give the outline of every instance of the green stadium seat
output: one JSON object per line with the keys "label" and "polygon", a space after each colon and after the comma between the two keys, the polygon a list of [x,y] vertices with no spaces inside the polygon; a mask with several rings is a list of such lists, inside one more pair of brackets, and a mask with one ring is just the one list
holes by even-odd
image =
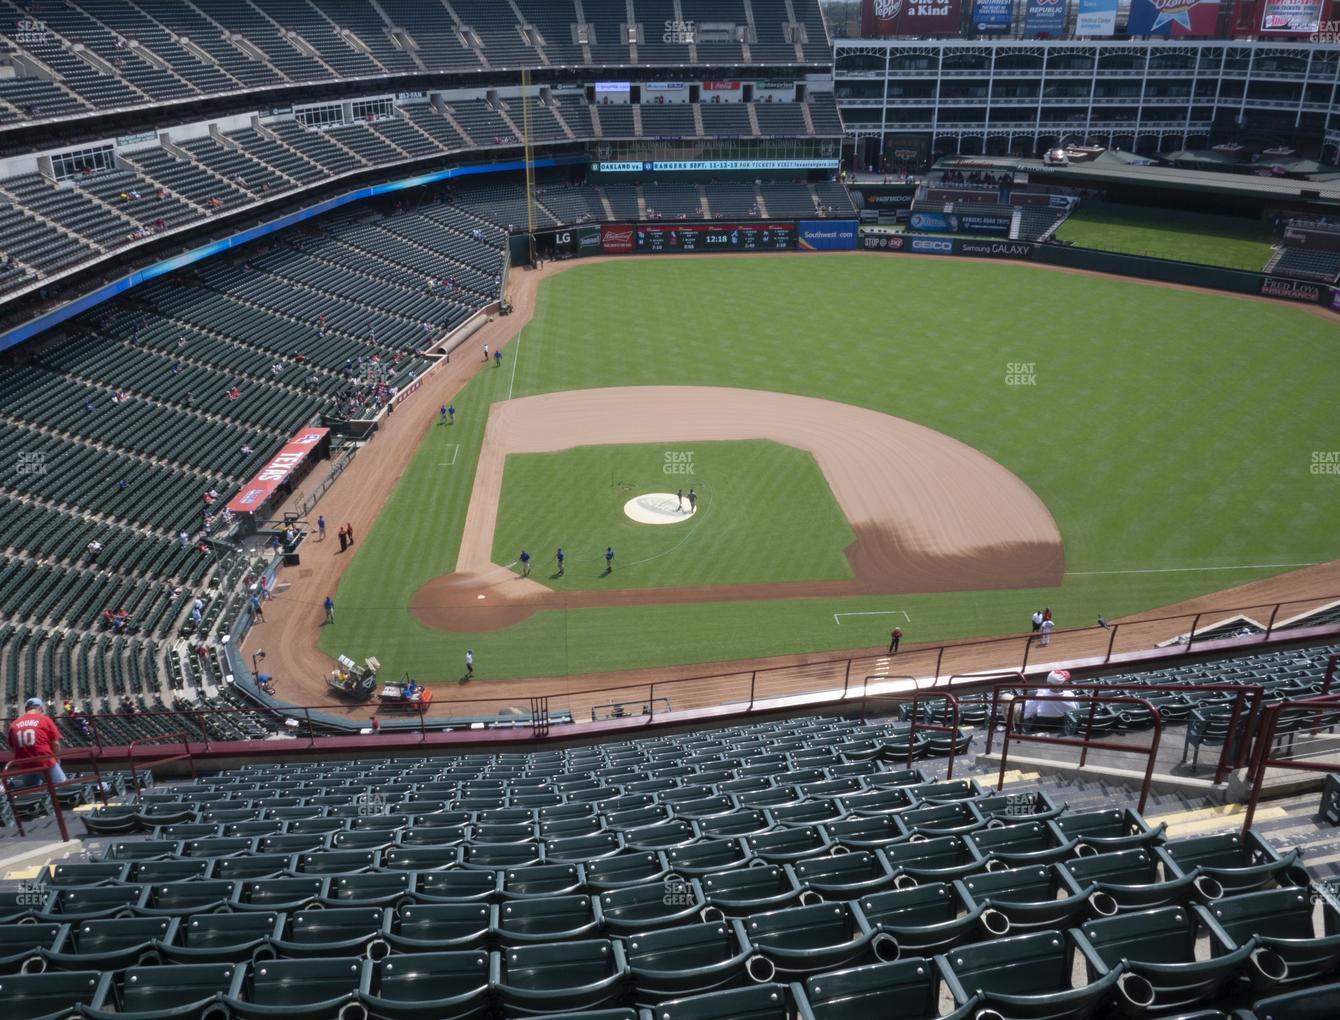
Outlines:
{"label": "green stadium seat", "polygon": [[697,922],[706,904],[700,885],[695,881],[670,879],[663,883],[654,883],[601,893],[598,898],[604,929],[610,935],[628,935]]}
{"label": "green stadium seat", "polygon": [[836,821],[825,823],[823,827],[830,840],[850,850],[875,849],[906,840],[910,832],[895,813],[867,816],[850,816]]}
{"label": "green stadium seat", "polygon": [[1322,931],[1316,932],[1311,890],[1291,887],[1248,893],[1224,898],[1197,909],[1207,927],[1219,936],[1211,942],[1212,950],[1221,953],[1255,938],[1260,946],[1276,953],[1285,961],[1288,971],[1283,983],[1291,985],[1315,982],[1328,977],[1340,970],[1340,919],[1329,903],[1322,901]]}
{"label": "green stadium seat", "polygon": [[415,897],[419,902],[430,903],[484,902],[492,900],[498,896],[498,874],[492,871],[479,870],[475,871],[459,869],[419,872]]}
{"label": "green stadium seat", "polygon": [[956,834],[930,839],[912,838],[905,842],[884,847],[883,851],[890,864],[899,875],[905,875],[915,881],[946,881],[985,869],[986,863],[968,841]]}
{"label": "green stadium seat", "polygon": [[295,1014],[315,1020],[334,1020],[345,1006],[358,998],[363,962],[355,958],[322,958],[294,960],[268,960],[237,968],[224,1002],[231,1012],[244,1020],[261,1020]]}
{"label": "green stadium seat", "polygon": [[709,910],[715,910],[725,917],[741,917],[768,910],[779,909],[800,903],[801,888],[791,866],[769,865],[705,874],[698,880]]}
{"label": "green stadium seat", "polygon": [[[679,874],[694,877],[741,867],[748,864],[754,856],[742,840],[723,839],[719,840],[706,840],[689,846],[673,848],[662,853],[668,868]],[[588,867],[588,885],[591,880],[594,869]]]}
{"label": "green stadium seat", "polygon": [[324,906],[396,907],[414,898],[415,873],[407,872],[336,875],[328,878],[325,894],[319,898]]}
{"label": "green stadium seat", "polygon": [[40,949],[53,949],[58,939],[64,941],[67,937],[64,925],[52,923],[0,923],[0,974],[13,974],[23,972],[25,964],[38,958]]}
{"label": "green stadium seat", "polygon": [[1197,868],[1203,873],[1218,882],[1228,896],[1276,885],[1308,885],[1306,869],[1300,864],[1301,854],[1296,848],[1281,856],[1255,832],[1248,832],[1245,839],[1238,831],[1169,841],[1156,848],[1156,852],[1173,873],[1184,875]]}
{"label": "green stadium seat", "polygon": [[1182,906],[1169,906],[1086,922],[1076,930],[1074,938],[1087,963],[1091,978],[1125,968],[1129,974],[1144,979],[1152,989],[1152,1009],[1165,1010],[1193,1007],[1233,987],[1241,976],[1259,990],[1269,989],[1287,977],[1287,965],[1276,953],[1259,947],[1254,938],[1234,948],[1223,946],[1220,955],[1198,960],[1196,945],[1201,922],[1196,913]]}
{"label": "green stadium seat", "polygon": [[503,899],[519,899],[581,893],[585,888],[584,868],[574,864],[553,864],[505,870],[501,873],[500,894]]}
{"label": "green stadium seat", "polygon": [[760,809],[740,809],[740,810],[712,816],[697,820],[696,824],[702,836],[708,839],[718,839],[745,836],[765,832],[771,829],[773,824],[767,813]]}
{"label": "green stadium seat", "polygon": [[827,853],[832,844],[820,826],[804,826],[799,828],[786,829],[745,837],[743,842],[753,856],[768,863],[777,864],[796,862]]}
{"label": "green stadium seat", "polygon": [[1187,903],[1194,898],[1206,903],[1220,897],[1222,891],[1217,882],[1202,875],[1199,868],[1177,877],[1171,877],[1152,852],[1141,849],[1132,849],[1074,859],[1054,865],[1061,880],[1074,895],[1094,886],[1114,899],[1121,910],[1128,910]]}
{"label": "green stadium seat", "polygon": [[103,998],[112,979],[110,974],[93,971],[72,971],[0,976],[0,999],[3,1003],[6,1016],[13,1020],[68,1020],[77,1010]]}
{"label": "green stadium seat", "polygon": [[595,936],[601,925],[601,913],[598,898],[569,895],[510,901],[494,905],[491,923],[492,937],[499,943],[506,946],[573,940]]}
{"label": "green stadium seat", "polygon": [[482,903],[461,902],[406,905],[394,914],[387,930],[386,941],[398,952],[430,952],[436,950],[466,950],[484,948],[491,937],[491,913],[489,905]]}
{"label": "green stadium seat", "polygon": [[466,842],[459,850],[459,863],[462,868],[493,871],[527,866],[543,863],[543,847],[537,842],[526,842],[498,844]]}
{"label": "green stadium seat", "polygon": [[833,900],[848,899],[879,891],[892,885],[895,879],[894,872],[886,857],[880,850],[859,850],[795,862],[792,869],[807,896]]}
{"label": "green stadium seat", "polygon": [[804,983],[804,997],[799,1003],[799,1020],[851,1020],[855,1017],[878,1017],[885,1020],[972,1020],[977,1014],[979,999],[975,997],[948,1014],[939,1013],[940,975],[935,963],[925,958],[911,957],[894,961],[877,963],[839,970],[807,978]]}
{"label": "green stadium seat", "polygon": [[243,857],[231,857],[214,859],[212,872],[215,879],[240,880],[281,877],[285,876],[291,863],[291,856],[284,854],[254,854]]}
{"label": "green stadium seat", "polygon": [[67,926],[51,948],[39,951],[47,968],[74,971],[89,969],[113,970],[143,963],[157,963],[160,958],[155,945],[161,941],[173,941],[179,922],[179,918],[110,918],[84,921]]}
{"label": "green stadium seat", "polygon": [[1283,993],[1256,1000],[1250,1010],[1240,1010],[1235,1015],[1235,1020],[1331,1020],[1340,1014],[1340,982]]}
{"label": "green stadium seat", "polygon": [[134,883],[173,883],[196,882],[209,878],[213,868],[213,862],[209,860],[183,859],[170,860],[130,862],[125,873],[124,881]]}
{"label": "green stadium seat", "polygon": [[1039,821],[983,828],[966,836],[979,855],[986,859],[989,867],[1012,868],[1030,864],[1046,864],[1076,856],[1079,839],[1058,842],[1056,829]]}
{"label": "green stadium seat", "polygon": [[134,967],[112,975],[112,981],[103,986],[98,997],[82,1013],[90,1020],[184,1020],[212,1015],[206,1011],[213,1007],[215,1016],[223,1016],[222,1001],[234,978],[236,969],[234,964],[203,963],[187,965]]}
{"label": "green stadium seat", "polygon": [[226,880],[201,880],[149,884],[144,887],[142,897],[136,907],[136,913],[147,916],[181,916],[198,913],[209,913],[226,909],[237,895],[237,883]]}
{"label": "green stadium seat", "polygon": [[796,1011],[793,1005],[793,994],[787,986],[779,984],[761,984],[750,987],[722,990],[667,1001],[658,1005],[654,1011],[644,1011],[643,1018],[652,1017],[656,1020],[791,1020]]}
{"label": "green stadium seat", "polygon": [[97,862],[74,862],[60,861],[49,866],[46,877],[46,884],[55,887],[109,885],[121,882],[124,878],[128,866],[126,862],[119,861]]}
{"label": "green stadium seat", "polygon": [[746,964],[751,954],[751,948],[741,943],[734,927],[726,922],[711,922],[648,931],[625,938],[624,948],[637,1002],[643,1005],[656,1005],[664,1000],[742,984],[747,981]]}
{"label": "green stadium seat", "polygon": [[987,821],[970,801],[953,800],[945,802],[924,803],[900,813],[900,821],[915,833],[930,837],[969,833],[986,827]]}
{"label": "green stadium seat", "polygon": [[1138,814],[1128,809],[1109,809],[1086,812],[1067,812],[1052,821],[1061,834],[1061,842],[1078,837],[1082,846],[1100,853],[1135,848],[1148,848],[1163,841],[1166,823],[1151,829]]}
{"label": "green stadium seat", "polygon": [[239,881],[232,907],[236,910],[295,910],[304,908],[326,893],[327,879],[311,876],[301,877],[274,878]]}
{"label": "green stadium seat", "polygon": [[1055,869],[1046,865],[1031,865],[1024,867],[979,873],[956,880],[955,884],[961,895],[972,905],[992,908],[1007,918],[1010,931],[1019,933],[1047,929],[1065,929],[1091,918],[1109,916],[1117,911],[1117,902],[1094,885],[1072,892],[1064,887]]}
{"label": "green stadium seat", "polygon": [[362,972],[359,999],[373,1016],[387,1020],[483,1020],[493,1015],[489,984],[490,966],[489,954],[478,951],[420,953],[385,959],[365,966]]}
{"label": "green stadium seat", "polygon": [[958,887],[943,883],[929,883],[924,885],[886,891],[861,897],[855,904],[866,925],[881,935],[884,955],[893,957],[894,953],[884,941],[891,938],[897,957],[930,955],[956,946],[1006,934],[1009,929],[1008,920],[999,912],[983,904],[972,905]]}
{"label": "green stadium seat", "polygon": [[423,872],[455,868],[460,858],[460,845],[436,844],[416,844],[396,846],[385,851],[381,859],[381,865],[384,869]]}
{"label": "green stadium seat", "polygon": [[399,834],[399,845],[404,848],[409,848],[421,846],[450,847],[460,846],[468,837],[469,833],[468,825],[460,824],[435,823],[416,824],[405,829]]}
{"label": "green stadium seat", "polygon": [[358,907],[294,911],[287,916],[287,923],[272,940],[272,946],[281,958],[301,958],[317,956],[338,956],[371,955],[375,951],[369,947],[391,926],[391,912],[389,908]]}
{"label": "green stadium seat", "polygon": [[207,963],[243,963],[258,957],[271,957],[275,954],[269,947],[270,942],[279,935],[285,922],[285,915],[278,912],[247,912],[238,913],[196,914],[182,919],[173,939],[161,941],[156,948],[163,958],[176,964]]}
{"label": "green stadium seat", "polygon": [[688,845],[702,837],[697,822],[686,819],[675,819],[655,824],[629,829],[622,834],[627,847],[634,850],[648,850],[653,851]]}
{"label": "green stadium seat", "polygon": [[877,957],[872,945],[877,933],[867,925],[861,914],[846,903],[820,903],[752,915],[732,922],[742,943],[748,943],[755,951],[748,964],[750,977],[763,983],[777,977],[788,980],[829,969],[873,961]]}
{"label": "green stadium seat", "polygon": [[605,1008],[619,1004],[627,976],[627,967],[621,943],[617,940],[591,940],[513,947],[491,956],[490,984],[498,996],[503,1009],[508,1015],[530,1017],[575,1010]]}
{"label": "green stadium seat", "polygon": [[[1119,967],[1084,985],[1073,984],[1074,944],[1058,931],[1043,931],[957,947],[937,959],[944,979],[957,1005],[963,1006],[979,996],[983,1005],[1012,1020],[1084,1020],[1091,1017],[1107,1017],[1106,1005],[1112,1000],[1124,971]],[[1143,994],[1149,1000],[1153,994],[1137,980],[1129,983],[1131,996]]]}
{"label": "green stadium seat", "polygon": [[84,886],[53,889],[39,915],[48,920],[73,922],[103,918],[131,917],[142,895],[142,887],[136,885]]}

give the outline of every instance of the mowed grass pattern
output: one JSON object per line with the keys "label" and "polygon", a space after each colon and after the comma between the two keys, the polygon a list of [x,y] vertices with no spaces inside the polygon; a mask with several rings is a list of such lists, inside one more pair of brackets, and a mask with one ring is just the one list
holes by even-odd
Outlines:
{"label": "mowed grass pattern", "polygon": [[[1312,452],[1339,448],[1332,389],[1340,369],[1335,323],[1293,307],[1028,267],[857,255],[640,259],[576,266],[542,285],[535,318],[508,353],[516,360],[515,395],[607,385],[672,384],[738,386],[806,394],[882,410],[945,432],[997,459],[1028,483],[1052,511],[1065,541],[1068,575],[1059,590],[910,596],[891,599],[803,600],[545,612],[496,635],[447,635],[424,629],[403,609],[422,582],[453,567],[487,405],[507,396],[509,371],[484,371],[457,399],[457,426],[434,427],[339,587],[339,622],[321,635],[326,652],[379,656],[389,674],[407,670],[425,679],[456,676],[465,647],[474,647],[484,677],[557,674],[877,644],[884,622],[836,627],[831,613],[895,608],[909,612],[908,641],[1015,631],[1040,602],[1052,605],[1062,627],[1146,609],[1337,556],[1333,514],[1340,478],[1309,473]],[[1009,363],[1030,363],[1036,386],[1007,386]],[[455,467],[439,468],[447,433],[462,447]]]}
{"label": "mowed grass pattern", "polygon": [[1152,210],[1148,208],[1086,202],[1059,227],[1056,237],[1082,247],[1259,272],[1271,256],[1271,232],[1264,222],[1239,217],[1221,216],[1178,210]]}
{"label": "mowed grass pattern", "polygon": [[[709,443],[583,447],[552,454],[515,454],[507,457],[492,561],[511,564],[524,547],[532,556],[532,577],[558,591],[609,588],[650,588],[849,578],[852,573],[843,551],[855,538],[811,454],[772,442],[715,442]],[[686,491],[693,487],[699,497],[697,514],[681,523],[662,525],[637,524],[624,514],[624,503],[641,493]],[[554,552],[562,544],[567,556],[565,576],[555,578]],[[607,546],[615,550],[615,572],[607,578],[602,554]],[[665,467],[693,469],[693,473],[666,474]]]}

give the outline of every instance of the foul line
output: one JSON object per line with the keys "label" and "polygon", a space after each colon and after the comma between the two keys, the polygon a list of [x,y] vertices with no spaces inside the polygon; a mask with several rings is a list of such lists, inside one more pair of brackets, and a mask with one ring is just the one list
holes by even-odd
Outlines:
{"label": "foul line", "polygon": [[910,616],[906,611],[895,610],[891,611],[872,611],[850,612],[835,612],[833,615],[836,625],[841,625],[841,617],[846,616],[865,616],[888,615],[903,615],[906,622],[910,623]]}
{"label": "foul line", "polygon": [[456,463],[459,454],[460,444],[455,442],[454,444],[450,444],[453,452],[452,460],[448,462],[442,462],[437,466],[452,466]]}
{"label": "foul line", "polygon": [[511,373],[509,380],[508,400],[512,400],[513,389],[520,345],[524,331],[524,327],[517,335],[512,358],[513,363]]}
{"label": "foul line", "polygon": [[1167,573],[1224,571],[1268,569],[1286,569],[1310,567],[1318,564],[1316,561],[1307,563],[1289,563],[1225,566],[1185,567],[1177,568],[1158,568],[1102,571],[1067,571],[1065,576],[1087,576]]}

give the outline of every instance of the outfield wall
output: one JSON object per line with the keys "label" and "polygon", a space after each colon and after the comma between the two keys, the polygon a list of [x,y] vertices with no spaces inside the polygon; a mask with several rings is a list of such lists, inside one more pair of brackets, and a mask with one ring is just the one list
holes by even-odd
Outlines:
{"label": "outfield wall", "polygon": [[[1000,238],[975,238],[895,231],[888,228],[860,226],[855,220],[830,220],[691,222],[671,221],[592,223],[536,233],[536,248],[541,258],[674,254],[755,251],[816,251],[857,250],[907,254],[1031,261],[1046,265],[1166,283],[1180,284],[1307,304],[1318,304],[1340,313],[1340,287],[1241,270],[1083,248],[1054,242],[1038,243]],[[529,247],[523,234],[511,239],[515,250]]]}

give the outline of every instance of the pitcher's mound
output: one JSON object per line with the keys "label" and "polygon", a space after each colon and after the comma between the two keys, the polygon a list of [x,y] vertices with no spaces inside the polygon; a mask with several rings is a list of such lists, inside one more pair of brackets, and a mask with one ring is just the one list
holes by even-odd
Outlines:
{"label": "pitcher's mound", "polygon": [[680,523],[689,519],[693,516],[686,499],[681,503],[675,494],[667,493],[648,493],[636,497],[628,501],[624,507],[624,514],[635,522],[656,525],[664,525]]}

